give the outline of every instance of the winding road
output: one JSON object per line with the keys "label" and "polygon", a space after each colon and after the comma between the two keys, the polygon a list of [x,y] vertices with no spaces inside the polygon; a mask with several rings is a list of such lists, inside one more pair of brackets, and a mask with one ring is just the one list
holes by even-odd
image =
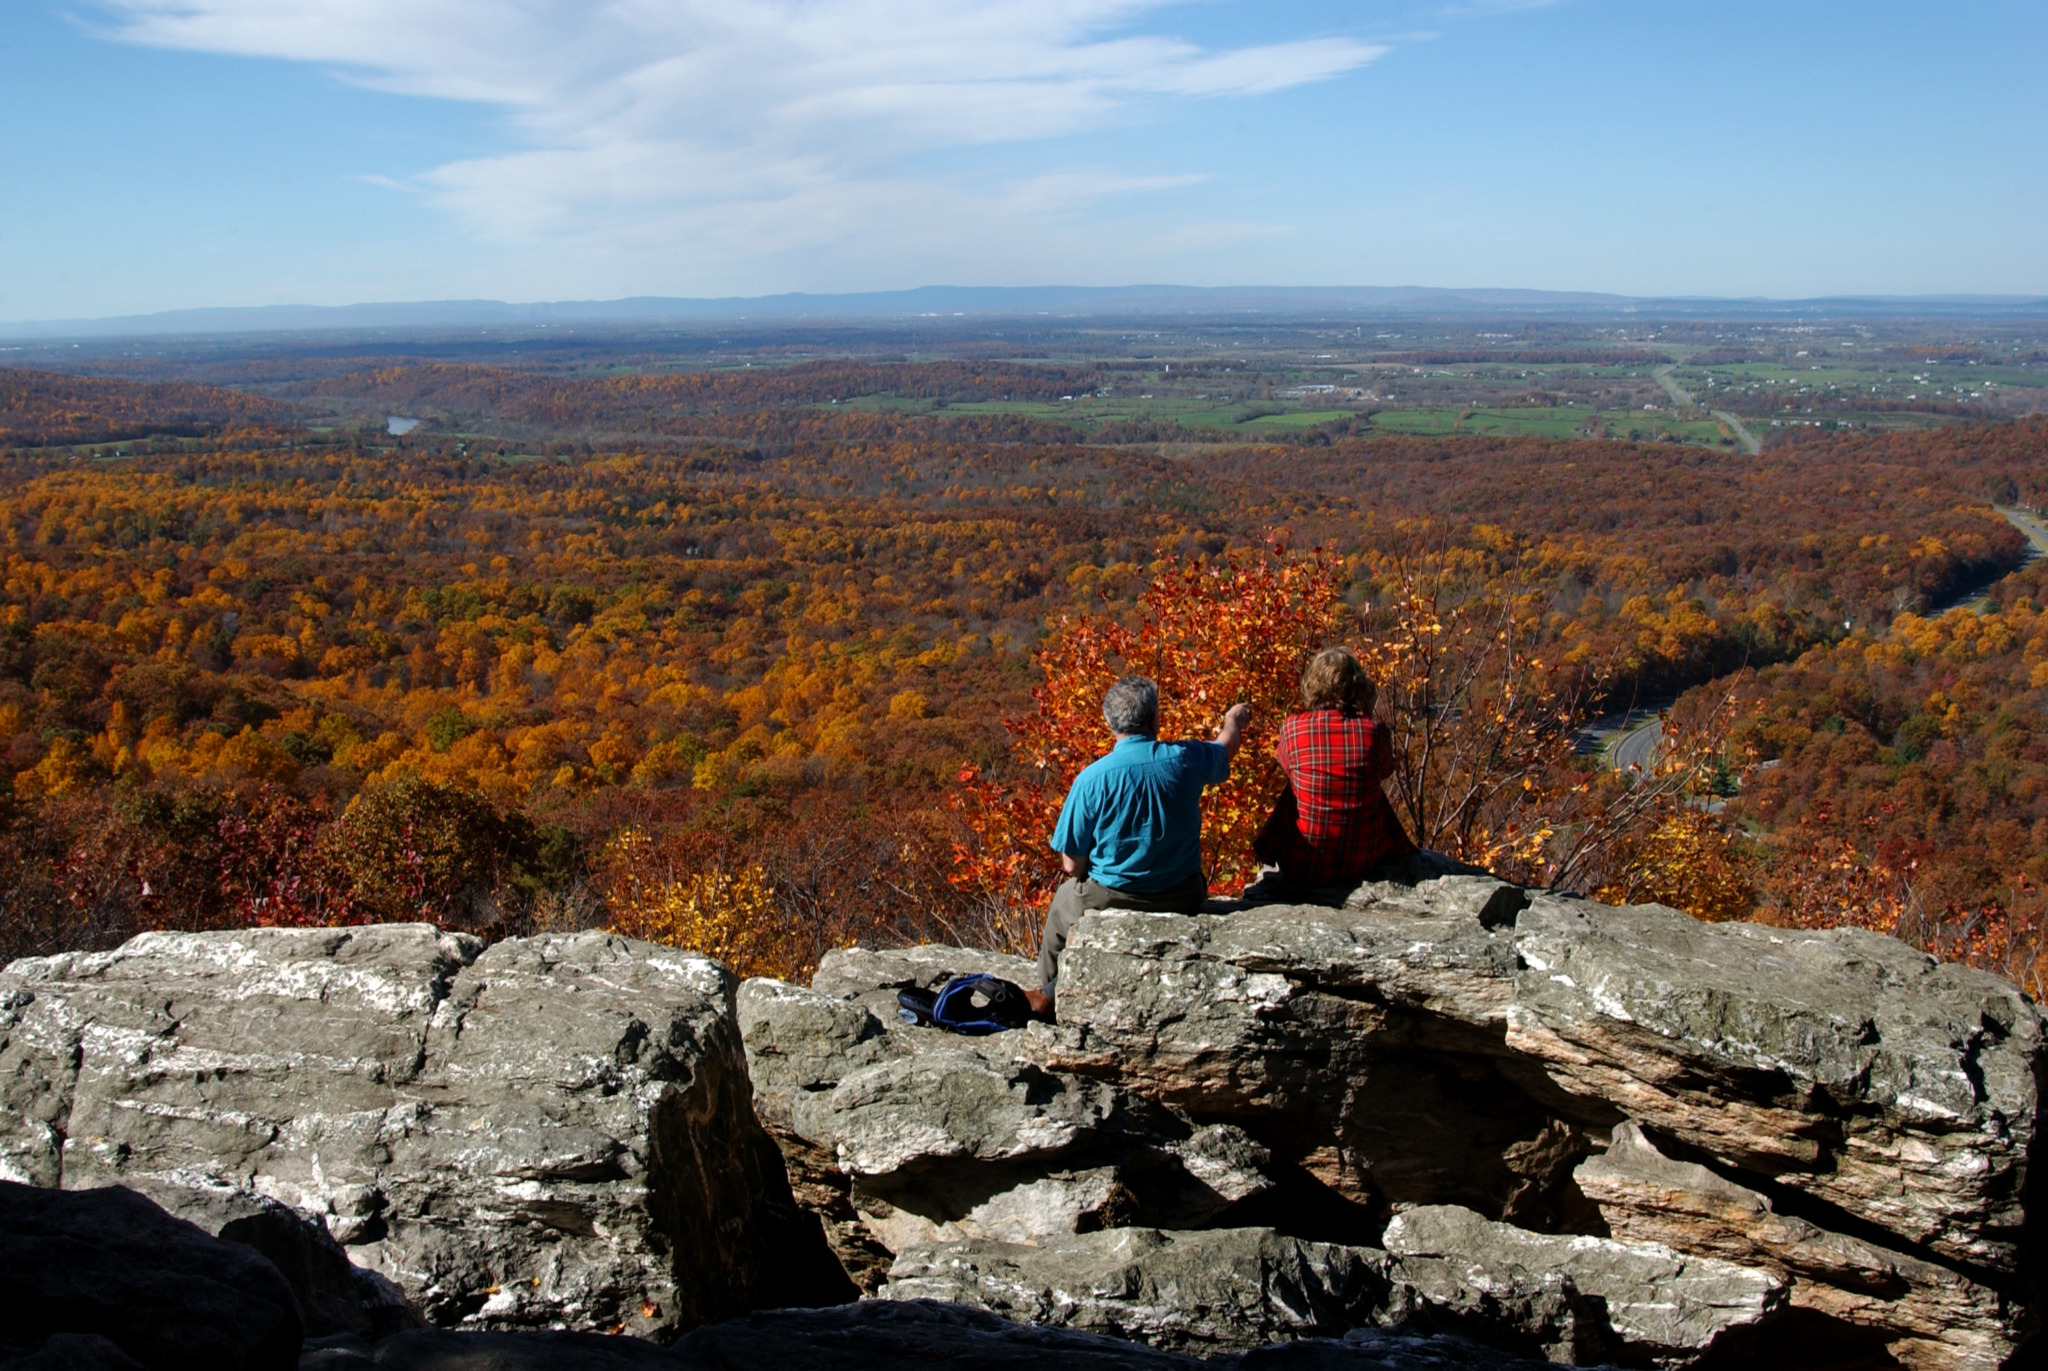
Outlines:
{"label": "winding road", "polygon": [[[1654,369],[1653,376],[1676,405],[1698,408],[1698,402],[1691,393],[1679,385],[1674,378],[1675,364],[1668,364]],[[1733,413],[1723,410],[1712,410],[1710,415],[1728,426],[1749,455],[1756,455],[1761,451],[1759,442]]]}
{"label": "winding road", "polygon": [[[1647,771],[1654,760],[1662,735],[1658,706],[1632,710],[1618,719],[1598,720],[1581,734],[1582,750],[1603,752],[1614,769],[1625,770],[1636,765]],[[2032,547],[2028,560],[2048,553],[2048,523],[2031,513],[2013,508],[1993,505],[1993,509],[2027,537]],[[1930,616],[1977,602],[1983,595],[1982,590],[1971,590],[1954,604],[1927,611]],[[1659,379],[1680,403],[1690,403],[1690,397],[1661,373]]]}
{"label": "winding road", "polygon": [[1652,763],[1661,737],[1660,713],[1675,701],[1665,700],[1633,708],[1621,715],[1610,715],[1594,721],[1579,733],[1578,750],[1582,753],[1602,754],[1616,770],[1638,765],[1647,771]]}
{"label": "winding road", "polygon": [[2036,554],[2048,553],[2048,525],[2033,514],[2009,507],[1993,505],[1993,509],[2027,537],[2034,548]]}

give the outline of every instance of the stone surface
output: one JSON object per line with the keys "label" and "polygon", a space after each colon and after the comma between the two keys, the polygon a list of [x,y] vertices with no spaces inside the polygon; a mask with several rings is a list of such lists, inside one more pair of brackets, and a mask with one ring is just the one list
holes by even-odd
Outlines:
{"label": "stone surface", "polygon": [[982,1310],[930,1300],[866,1303],[834,1309],[771,1312],[701,1329],[685,1338],[676,1348],[683,1371],[757,1371],[763,1365],[801,1367],[806,1371],[873,1371],[877,1368],[914,1367],[943,1371],[1045,1371],[1051,1367],[1081,1371],[1539,1371],[1544,1365],[1454,1336],[1370,1329],[1355,1331],[1338,1340],[1306,1340],[1199,1360],[1108,1337],[1061,1328],[1017,1324]]}
{"label": "stone surface", "polygon": [[[797,1128],[797,1115],[820,1102],[850,1070],[907,1055],[906,1041],[888,1035],[883,1021],[861,1002],[767,978],[754,978],[740,985],[735,1000],[737,1020],[744,1040],[757,1113],[769,1127]],[[805,1132],[823,1132],[822,1127],[807,1116]],[[828,953],[827,967],[849,955],[845,952]]]}
{"label": "stone surface", "polygon": [[[1268,906],[1188,917],[1104,911],[1075,928],[1063,962],[1059,1029],[1043,1062],[1173,1103],[1194,1119],[1233,1121],[1270,1149],[1282,1188],[1317,1187],[1334,1221],[1310,1235],[1371,1245],[1403,1209],[1451,1204],[1532,1230],[1662,1242],[1687,1253],[1735,1260],[1791,1281],[1790,1302],[1824,1338],[1862,1339],[1898,1360],[1996,1360],[2023,1342],[2035,1326],[2033,1278],[2018,1263],[2044,1041],[2038,1011],[2006,983],[1856,930],[1809,934],[1747,925],[1705,925],[1664,907],[1616,908],[1454,876],[1417,885],[1362,886],[1344,908]],[[1598,1164],[1608,1138],[1634,1121],[1753,1195],[1778,1197],[1747,1238],[1687,1217]]]}
{"label": "stone surface", "polygon": [[94,1334],[66,1334],[54,1335],[37,1344],[33,1350],[15,1353],[0,1344],[0,1371],[145,1371],[141,1363],[130,1357],[111,1341]]}
{"label": "stone surface", "polygon": [[827,952],[813,977],[811,988],[835,998],[858,998],[886,991],[893,1012],[895,991],[906,989],[934,990],[956,975],[987,974],[1029,987],[1037,979],[1033,962],[1006,954],[932,944],[897,949],[844,948]]}
{"label": "stone surface", "polygon": [[151,1371],[291,1371],[298,1361],[303,1331],[293,1293],[279,1272],[250,1247],[213,1238],[133,1192],[116,1187],[73,1193],[0,1181],[0,1344],[30,1363],[122,1366],[121,1356]]}
{"label": "stone surface", "polygon": [[2022,1314],[1995,1291],[1976,1284],[1951,1268],[1830,1231],[1798,1217],[1781,1215],[1766,1195],[1733,1182],[1702,1165],[1668,1158],[1631,1122],[1616,1129],[1611,1146],[1577,1168],[1577,1182],[1602,1215],[1613,1236],[1716,1257],[1790,1278],[1790,1304],[1876,1333],[1891,1358],[1917,1371],[1993,1371],[2014,1351]]}
{"label": "stone surface", "polygon": [[1517,1320],[1530,1320],[1521,1328],[1553,1358],[1582,1362],[1610,1355],[1632,1364],[1684,1365],[1714,1349],[1730,1332],[1759,1326],[1783,1306],[1787,1287],[1783,1278],[1718,1259],[1684,1255],[1656,1244],[1623,1242],[1585,1235],[1541,1235],[1487,1220],[1469,1210],[1444,1206],[1413,1209],[1396,1217],[1385,1232],[1394,1278],[1412,1289],[1419,1302],[1436,1311],[1513,1328]]}
{"label": "stone surface", "polygon": [[620,1327],[652,1334],[771,1304],[832,1302],[852,1295],[810,1216],[795,1208],[777,1150],[755,1121],[727,972],[704,958],[594,933],[507,941],[491,948],[420,925],[141,936],[114,952],[22,960],[0,975],[0,1163],[21,1179],[79,1189],[132,1180],[153,1190],[244,1191],[322,1218],[355,1265],[391,1280],[433,1322],[481,1327]]}
{"label": "stone surface", "polygon": [[251,1247],[272,1263],[291,1286],[308,1339],[344,1333],[367,1338],[381,1337],[421,1322],[400,1289],[389,1279],[354,1265],[329,1230],[327,1219],[209,1177],[185,1171],[168,1180],[139,1174],[125,1177],[122,1184],[212,1236]]}
{"label": "stone surface", "polygon": [[1047,1060],[1080,1073],[1098,1073],[1203,1118],[1233,1121],[1344,1202],[1366,1209],[1363,1241],[1398,1207],[1451,1202],[1540,1228],[1575,1219],[1570,1171],[1588,1151],[1587,1132],[1603,1133],[1623,1116],[1603,1102],[1567,1096],[1533,1062],[1504,1044],[1517,967],[1514,926],[1480,922],[1480,912],[1505,906],[1499,881],[1452,876],[1413,887],[1362,888],[1361,908],[1259,907],[1228,915],[1179,916],[1109,912],[1085,918],[1070,937],[1060,980],[1060,1050]]}
{"label": "stone surface", "polygon": [[1555,1364],[1547,1360],[1526,1358],[1452,1334],[1429,1334],[1406,1328],[1392,1329],[1369,1328],[1354,1330],[1338,1340],[1303,1340],[1260,1348],[1233,1359],[1215,1358],[1203,1364],[1216,1369],[1227,1363],[1238,1371],[1547,1371]]}
{"label": "stone surface", "polygon": [[561,1333],[477,1333],[422,1329],[377,1344],[309,1349],[300,1371],[562,1371],[756,1371],[764,1365],[800,1367],[807,1371],[863,1371],[900,1366],[962,1371],[1040,1371],[1049,1367],[1104,1371],[1537,1371],[1545,1365],[1451,1336],[1377,1330],[1357,1331],[1340,1340],[1310,1340],[1198,1361],[1118,1339],[1055,1328],[1026,1326],[967,1307],[919,1300],[860,1304],[812,1311],[776,1311],[699,1329],[670,1351],[633,1340]]}
{"label": "stone surface", "polygon": [[929,1298],[974,1305],[1022,1322],[1086,1330],[1188,1352],[1246,1351],[1282,1340],[1343,1337],[1364,1328],[1400,1326],[1418,1334],[1465,1331],[1516,1354],[1591,1365],[1611,1358],[1629,1365],[1682,1365],[1719,1347],[1729,1334],[1761,1328],[1784,1307],[1783,1279],[1712,1258],[1682,1256],[1666,1248],[1593,1237],[1537,1235],[1448,1206],[1407,1211],[1387,1227],[1387,1249],[1308,1242],[1264,1229],[1181,1231],[1119,1229],[1025,1244],[967,1241],[912,1247],[897,1255],[883,1298]]}
{"label": "stone surface", "polygon": [[[891,1252],[920,1243],[962,1238],[1026,1241],[1136,1222],[1190,1228],[1267,1189],[1266,1150],[1230,1124],[1195,1125],[1179,1112],[1116,1085],[1044,1066],[1055,1035],[1043,1025],[979,1039],[880,1021],[858,998],[878,992],[864,980],[908,981],[951,974],[953,962],[914,948],[909,969],[881,953],[830,953],[820,976],[853,999],[762,979],[742,985],[737,1001],[760,1113],[809,1147],[786,1146],[793,1170],[809,1177],[829,1166],[848,1178],[847,1199],[870,1237]],[[842,1229],[834,1234],[842,1262],[861,1283],[865,1259]]]}
{"label": "stone surface", "polygon": [[1958,1262],[2001,1274],[2018,1270],[2026,1158],[2034,1137],[2042,1031],[2039,1013],[2015,988],[1987,973],[1937,962],[1892,939],[1856,930],[1808,933],[1742,924],[1704,924],[1660,906],[1618,908],[1540,897],[1519,917],[1515,945],[1527,969],[1517,977],[1508,1044],[1544,1064],[1561,1089],[1610,1101],[1636,1121],[1730,1165],[1766,1177]]}
{"label": "stone surface", "polygon": [[[1029,984],[1023,961],[945,948],[833,952],[810,987],[733,980],[707,960],[592,934],[479,945],[419,928],[148,936],[114,953],[23,961],[0,975],[0,1174],[52,1187],[138,1186],[199,1227],[271,1256],[318,1341],[303,1364],[457,1366],[624,1364],[976,1364],[1095,1358],[1100,1366],[1252,1366],[1500,1366],[1536,1353],[1660,1366],[1985,1368],[2028,1364],[2039,1238],[2025,1211],[2044,1048],[2038,1012],[2006,985],[1868,935],[1703,925],[1657,906],[1616,909],[1447,872],[1363,886],[1323,906],[1210,905],[1194,917],[1105,910],[1075,928],[1061,976],[1060,1023],[973,1039],[902,1024],[894,995],[978,970]],[[920,1297],[702,1326],[672,1351],[611,1340],[484,1338],[444,1331],[566,1327],[668,1336],[754,1306],[849,1298],[857,1290]],[[49,1356],[130,1357],[77,1339]],[[384,1336],[416,1311],[445,1326]],[[1088,1340],[1087,1330],[1124,1333],[1158,1346]]]}
{"label": "stone surface", "polygon": [[891,1299],[927,1298],[976,1305],[1021,1322],[1135,1339],[1163,1349],[1208,1352],[1251,1349],[1279,1339],[1334,1335],[1386,1318],[1390,1287],[1382,1272],[1384,1253],[1288,1238],[1268,1229],[1230,1229],[1181,1232],[1128,1228],[1073,1236],[1030,1245],[977,1241],[936,1244],[900,1252],[882,1294]]}
{"label": "stone surface", "polygon": [[1008,955],[972,949],[928,944],[898,949],[845,948],[826,952],[812,980],[811,988],[834,998],[855,1000],[891,1029],[900,1024],[897,991],[909,989],[935,991],[955,975],[988,974],[1024,987],[1036,988],[1038,978],[1034,963]]}

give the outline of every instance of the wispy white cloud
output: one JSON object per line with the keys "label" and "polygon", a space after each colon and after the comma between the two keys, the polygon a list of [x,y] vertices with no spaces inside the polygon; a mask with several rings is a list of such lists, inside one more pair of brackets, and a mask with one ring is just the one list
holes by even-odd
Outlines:
{"label": "wispy white cloud", "polygon": [[1382,55],[1384,46],[1345,37],[1295,39],[1216,50],[1140,28],[1172,0],[99,0],[111,34],[129,43],[313,63],[378,91],[488,104],[505,111],[520,149],[444,164],[417,180],[432,199],[497,239],[643,257],[680,254],[728,262],[804,253],[916,259],[953,244],[1072,251],[1033,237],[1105,198],[1164,191],[1201,179],[1201,168],[1134,174],[1090,164],[1032,176],[1005,173],[1005,147],[1101,129],[1170,102],[1257,97],[1350,73]]}

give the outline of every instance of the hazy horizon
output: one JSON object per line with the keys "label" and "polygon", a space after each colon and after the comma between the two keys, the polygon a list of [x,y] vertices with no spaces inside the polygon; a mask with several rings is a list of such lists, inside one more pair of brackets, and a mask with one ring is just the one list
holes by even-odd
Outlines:
{"label": "hazy horizon", "polygon": [[1061,310],[1098,318],[1253,314],[1292,320],[1324,314],[1355,318],[1524,316],[1548,321],[1633,316],[1734,320],[1783,316],[2001,318],[2048,316],[2048,295],[1839,296],[1786,299],[1763,297],[1636,297],[1597,292],[1538,291],[1510,287],[1356,286],[1287,287],[1141,284],[1121,286],[926,286],[882,292],[790,292],[772,295],[709,297],[642,296],[591,300],[518,301],[463,299],[203,307],[144,314],[37,320],[0,320],[0,337],[25,340],[219,333],[431,329],[485,324],[508,327],[577,324],[595,327],[755,320],[954,318],[1026,318]]}

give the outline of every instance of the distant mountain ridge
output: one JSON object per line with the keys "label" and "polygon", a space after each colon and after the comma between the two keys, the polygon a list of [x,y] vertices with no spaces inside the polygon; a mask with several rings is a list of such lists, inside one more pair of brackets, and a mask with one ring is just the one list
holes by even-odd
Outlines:
{"label": "distant mountain ridge", "polygon": [[1114,287],[980,287],[934,286],[892,291],[706,298],[634,297],[613,300],[517,303],[469,300],[190,309],[143,315],[0,323],[0,338],[20,340],[245,333],[680,323],[976,317],[985,318],[1060,315],[1136,318],[1230,316],[1379,318],[1408,315],[1555,317],[1626,316],[1761,318],[1806,317],[2048,317],[2048,297],[1963,295],[1836,297],[1797,300],[1633,297],[1590,292],[1416,287],[1201,287],[1138,285]]}

